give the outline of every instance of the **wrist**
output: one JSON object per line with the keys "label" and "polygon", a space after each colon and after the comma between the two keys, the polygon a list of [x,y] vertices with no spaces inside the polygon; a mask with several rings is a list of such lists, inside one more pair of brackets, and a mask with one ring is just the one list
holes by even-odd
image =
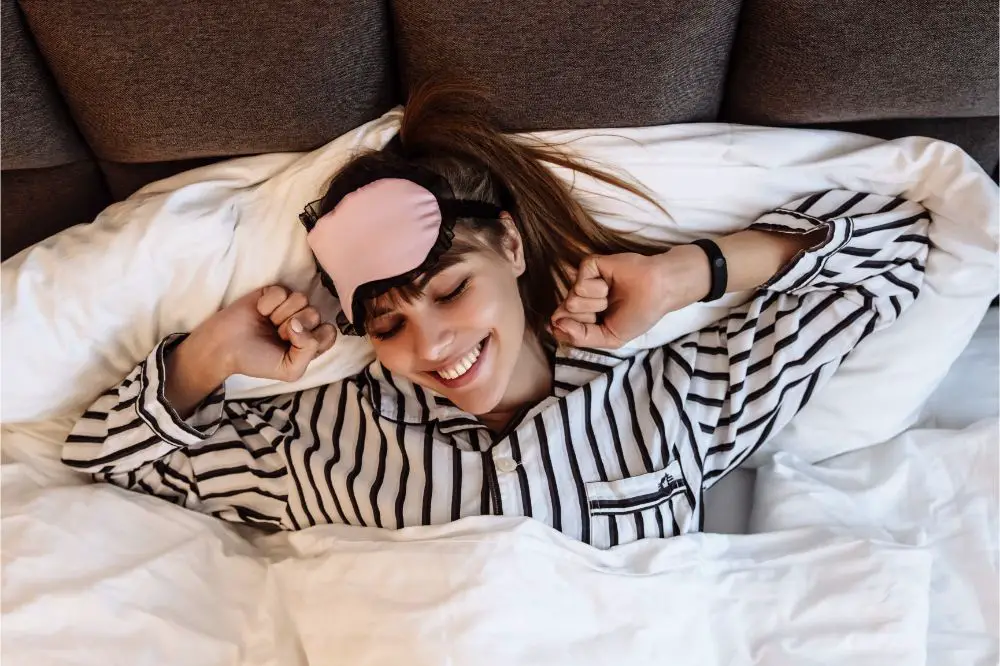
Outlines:
{"label": "wrist", "polygon": [[664,304],[666,313],[697,302],[709,294],[711,287],[711,268],[706,254],[699,246],[686,244],[677,246],[653,258],[657,261],[656,286],[660,293],[669,293],[676,294],[676,302]]}
{"label": "wrist", "polygon": [[210,332],[198,327],[170,354],[170,365],[176,368],[182,368],[185,375],[191,378],[194,384],[213,390],[226,381],[229,377],[237,372],[228,346],[214,339]]}

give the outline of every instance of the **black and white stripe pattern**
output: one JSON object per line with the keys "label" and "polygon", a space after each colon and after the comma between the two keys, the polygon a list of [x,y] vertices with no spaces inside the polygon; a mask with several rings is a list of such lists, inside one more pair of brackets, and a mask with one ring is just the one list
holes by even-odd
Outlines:
{"label": "black and white stripe pattern", "polygon": [[350,380],[291,395],[248,401],[226,401],[222,391],[206,399],[188,422],[180,420],[163,398],[164,357],[181,338],[171,335],[119,385],[102,395],[78,422],[63,451],[66,464],[105,480],[229,520],[274,529],[300,529],[325,522],[391,528],[442,523],[477,514],[527,515],[595,546],[608,547],[646,537],[663,537],[701,529],[702,491],[735,467],[778,430],[813,396],[864,336],[892,322],[919,293],[928,247],[928,215],[919,205],[896,198],[836,191],[816,194],[762,216],[752,227],[784,233],[805,233],[825,227],[827,240],[796,258],[749,302],[713,325],[662,348],[623,357],[595,350],[563,349],[556,353],[553,395],[527,411],[508,431],[497,436],[444,399],[389,373],[377,363]]}

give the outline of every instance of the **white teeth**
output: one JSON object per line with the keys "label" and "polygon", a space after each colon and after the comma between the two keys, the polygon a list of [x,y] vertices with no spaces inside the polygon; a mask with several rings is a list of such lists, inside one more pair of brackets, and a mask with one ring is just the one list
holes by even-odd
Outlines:
{"label": "white teeth", "polygon": [[478,358],[481,352],[483,343],[481,341],[474,349],[452,367],[445,370],[437,371],[437,374],[444,379],[449,380],[453,380],[465,374],[474,364]]}

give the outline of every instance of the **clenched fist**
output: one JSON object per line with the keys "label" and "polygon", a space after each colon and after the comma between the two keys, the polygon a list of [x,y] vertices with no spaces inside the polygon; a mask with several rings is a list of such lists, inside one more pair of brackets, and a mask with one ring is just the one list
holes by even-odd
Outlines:
{"label": "clenched fist", "polygon": [[166,393],[168,401],[183,416],[233,374],[290,382],[301,378],[312,360],[329,349],[335,341],[337,331],[331,324],[321,322],[319,312],[309,305],[307,297],[300,292],[292,292],[280,286],[269,286],[249,293],[215,314],[195,329],[168,357]]}
{"label": "clenched fist", "polygon": [[553,334],[559,341],[576,346],[615,349],[644,334],[666,314],[695,302],[706,294],[710,287],[710,272],[704,251],[694,246],[679,246],[663,254],[648,256],[628,253],[588,257],[577,270],[575,281],[567,296],[551,318]]}
{"label": "clenched fist", "polygon": [[233,374],[283,381],[294,381],[302,377],[309,363],[318,355],[330,349],[337,334],[331,324],[321,322],[318,311],[310,306],[305,295],[298,292],[291,292],[280,286],[269,286],[247,294],[211,317],[192,332],[189,340],[213,350],[227,376]]}

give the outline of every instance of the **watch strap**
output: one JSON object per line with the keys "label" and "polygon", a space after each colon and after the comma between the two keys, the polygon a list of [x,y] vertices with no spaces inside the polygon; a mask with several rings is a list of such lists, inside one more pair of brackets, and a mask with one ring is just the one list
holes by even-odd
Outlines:
{"label": "watch strap", "polygon": [[711,282],[710,292],[699,302],[709,302],[717,300],[726,293],[728,284],[728,270],[726,260],[721,250],[716,243],[708,239],[699,239],[692,242],[703,250],[707,256],[710,268]]}

